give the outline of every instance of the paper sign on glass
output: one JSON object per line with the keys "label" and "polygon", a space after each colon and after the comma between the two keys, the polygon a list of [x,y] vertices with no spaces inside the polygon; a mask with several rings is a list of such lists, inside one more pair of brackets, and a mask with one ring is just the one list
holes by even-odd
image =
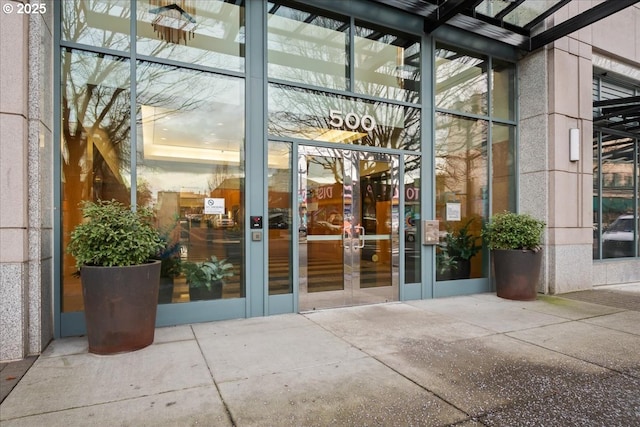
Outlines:
{"label": "paper sign on glass", "polygon": [[225,214],[225,198],[204,198],[204,214]]}
{"label": "paper sign on glass", "polygon": [[461,219],[461,204],[459,203],[446,203],[446,220],[449,221],[460,221]]}

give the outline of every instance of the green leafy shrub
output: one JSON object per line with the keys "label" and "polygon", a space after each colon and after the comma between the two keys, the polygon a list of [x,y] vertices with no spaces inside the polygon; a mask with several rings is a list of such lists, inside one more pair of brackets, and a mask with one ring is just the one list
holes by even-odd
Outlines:
{"label": "green leafy shrub", "polygon": [[213,283],[220,281],[224,278],[233,276],[233,265],[225,260],[227,259],[218,260],[216,256],[211,256],[211,260],[200,262],[187,262],[183,263],[182,267],[185,274],[186,280],[190,287],[194,288],[203,287],[211,288]]}
{"label": "green leafy shrub", "polygon": [[150,209],[140,208],[134,211],[115,200],[109,201],[83,202],[82,210],[85,221],[77,225],[71,234],[67,251],[76,258],[76,264],[79,269],[82,265],[100,266],[126,266],[143,264],[154,257],[164,247],[159,234],[152,224],[153,215]]}
{"label": "green leafy shrub", "polygon": [[444,242],[439,245],[442,250],[446,252],[449,257],[455,260],[458,259],[469,260],[474,256],[482,249],[482,245],[476,243],[481,238],[478,236],[474,236],[469,229],[475,218],[471,217],[463,226],[456,230],[449,225],[447,225],[447,234],[445,235]]}
{"label": "green leafy shrub", "polygon": [[458,267],[458,263],[456,259],[448,254],[445,250],[438,250],[436,254],[436,259],[437,273],[444,274]]}
{"label": "green leafy shrub", "polygon": [[540,249],[545,223],[532,217],[528,214],[520,214],[509,212],[504,212],[493,215],[482,231],[482,236],[490,249],[508,250],[509,249],[538,251]]}

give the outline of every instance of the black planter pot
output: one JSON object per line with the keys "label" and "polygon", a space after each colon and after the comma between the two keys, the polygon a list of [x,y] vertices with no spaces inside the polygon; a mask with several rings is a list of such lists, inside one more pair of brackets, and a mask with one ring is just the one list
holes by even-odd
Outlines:
{"label": "black planter pot", "polygon": [[542,256],[542,249],[536,252],[529,250],[492,250],[492,255],[497,296],[507,299],[527,301],[536,299],[537,295],[537,287],[539,282]]}
{"label": "black planter pot", "polygon": [[461,259],[457,261],[457,265],[446,270],[442,272],[438,271],[436,275],[436,279],[440,281],[451,280],[466,279],[470,278],[470,270],[471,264],[470,260]]}
{"label": "black planter pot", "polygon": [[89,352],[97,354],[111,354],[138,350],[153,343],[157,308],[161,261],[155,261],[140,265],[121,267],[106,267],[84,266],[80,269]]}
{"label": "black planter pot", "polygon": [[457,261],[457,266],[452,269],[451,275],[453,280],[460,279],[466,279],[470,278],[470,272],[471,264],[470,260],[466,259],[461,259]]}
{"label": "black planter pot", "polygon": [[190,301],[209,300],[222,298],[222,282],[220,281],[212,284],[210,289],[205,286],[201,286],[195,287],[189,286],[189,291]]}

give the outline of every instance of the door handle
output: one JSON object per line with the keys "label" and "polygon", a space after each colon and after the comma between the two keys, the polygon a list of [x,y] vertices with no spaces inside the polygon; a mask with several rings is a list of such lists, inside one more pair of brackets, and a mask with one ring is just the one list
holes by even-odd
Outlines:
{"label": "door handle", "polygon": [[[343,226],[342,230],[341,247],[347,247],[347,248],[351,246],[350,244],[351,242],[351,237],[349,229],[345,226]],[[347,240],[348,238],[348,241],[349,245],[345,245],[345,243]]]}
{"label": "door handle", "polygon": [[354,227],[357,231],[358,229],[358,237],[361,243],[357,247],[361,249],[364,248],[365,244],[365,234],[366,234],[365,230],[363,226],[356,226]]}

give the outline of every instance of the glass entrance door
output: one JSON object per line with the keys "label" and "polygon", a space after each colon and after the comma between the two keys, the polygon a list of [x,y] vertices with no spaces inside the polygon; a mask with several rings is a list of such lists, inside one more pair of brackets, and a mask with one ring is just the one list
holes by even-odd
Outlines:
{"label": "glass entrance door", "polygon": [[373,303],[398,300],[398,157],[386,154],[361,152],[346,150],[301,146],[299,150],[298,167],[298,197],[300,219],[299,246],[299,311],[305,311],[323,308]]}

